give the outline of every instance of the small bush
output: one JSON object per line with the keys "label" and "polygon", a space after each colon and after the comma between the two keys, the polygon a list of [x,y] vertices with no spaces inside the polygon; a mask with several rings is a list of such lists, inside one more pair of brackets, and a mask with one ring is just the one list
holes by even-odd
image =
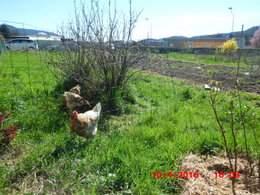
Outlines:
{"label": "small bush", "polygon": [[3,35],[1,33],[0,35],[0,41],[4,41],[5,39]]}
{"label": "small bush", "polygon": [[231,39],[227,41],[223,44],[223,47],[221,51],[223,53],[225,53],[230,54],[235,52],[238,48],[238,47],[237,43],[235,39]]}
{"label": "small bush", "polygon": [[192,99],[192,93],[190,89],[189,88],[185,89],[182,93],[182,100],[186,101],[190,99]]}

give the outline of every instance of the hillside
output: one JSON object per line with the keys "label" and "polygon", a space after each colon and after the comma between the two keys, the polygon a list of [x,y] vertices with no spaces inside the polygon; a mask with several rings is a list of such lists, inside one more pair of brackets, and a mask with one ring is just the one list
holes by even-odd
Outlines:
{"label": "hillside", "polygon": [[[237,32],[233,32],[232,36],[231,33],[222,33],[207,35],[193,36],[189,38],[192,38],[200,39],[207,38],[216,38],[216,37],[220,38],[234,36],[232,37],[239,36],[240,36],[241,31],[235,31]],[[246,45],[249,44],[249,38],[253,36],[254,32],[259,29],[259,26],[254,26],[244,31],[244,36],[246,39]],[[188,37],[182,36],[169,36],[171,37],[166,37],[158,39],[145,39],[141,41],[152,41],[154,42],[159,41],[163,41],[165,39],[189,39]]]}
{"label": "hillside", "polygon": [[58,35],[52,32],[41,30],[30,29],[24,28],[18,28],[14,26],[10,25],[7,25],[7,26],[11,32],[12,31],[18,32],[18,35],[35,35],[41,32],[45,33],[50,36],[56,36]]}
{"label": "hillside", "polygon": [[[194,36],[190,38],[204,38],[219,37],[229,37],[231,33],[219,33],[217,34],[208,35]],[[249,36],[249,37],[253,36],[254,32],[259,29],[259,26],[256,26],[252,27],[244,31],[244,36]],[[235,31],[237,32],[233,32],[232,35],[233,36],[240,36],[241,32],[242,31]]]}

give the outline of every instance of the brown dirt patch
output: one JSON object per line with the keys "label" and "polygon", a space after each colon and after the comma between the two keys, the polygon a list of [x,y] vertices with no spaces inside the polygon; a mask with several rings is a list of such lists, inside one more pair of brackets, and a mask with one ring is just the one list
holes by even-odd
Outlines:
{"label": "brown dirt patch", "polygon": [[[220,65],[212,65],[197,63],[190,62],[176,61],[168,59],[160,58],[150,58],[140,62],[141,66],[150,71],[159,73],[160,74],[177,78],[191,81],[192,83],[201,84],[207,84],[209,79],[208,73],[209,69],[212,73],[212,79],[214,80],[221,81],[223,85],[222,90],[229,90],[235,88],[236,80],[236,67]],[[241,81],[240,90],[247,92],[253,93],[260,94],[260,65],[255,65],[250,67],[240,67],[238,77]]]}
{"label": "brown dirt patch", "polygon": [[[228,175],[230,171],[228,160],[226,158],[215,156],[209,157],[203,156],[199,157],[199,156],[192,154],[188,154],[184,159],[182,165],[182,169],[188,172],[199,172],[199,178],[189,178],[183,182],[183,190],[180,195],[232,195],[232,182]],[[249,179],[246,175],[247,169],[247,161],[244,159],[238,159],[238,170],[240,173],[240,177],[236,181],[235,187],[237,195],[256,194],[260,194],[260,190],[258,185],[259,179],[256,163],[253,174]],[[224,172],[224,178],[216,178],[214,172]]]}

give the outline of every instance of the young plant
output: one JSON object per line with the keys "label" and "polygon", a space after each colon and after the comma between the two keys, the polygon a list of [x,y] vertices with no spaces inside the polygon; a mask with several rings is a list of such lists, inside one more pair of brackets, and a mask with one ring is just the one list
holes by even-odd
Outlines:
{"label": "young plant", "polygon": [[[3,145],[8,145],[11,141],[12,140],[16,137],[19,127],[20,128],[19,126],[15,126],[9,125],[8,128],[5,129],[0,129],[0,135],[1,133],[2,137],[0,137],[0,143],[5,144]],[[6,119],[10,114],[9,112],[5,112],[5,113],[0,115],[0,128],[2,128],[2,127],[4,124],[6,120]]]}
{"label": "young plant", "polygon": [[0,129],[0,133],[2,134],[3,138],[0,138],[1,143],[5,145],[8,145],[11,141],[12,140],[16,137],[18,130],[19,129],[21,128],[18,126],[14,126],[10,125],[7,129]]}
{"label": "young plant", "polygon": [[[234,145],[233,151],[229,148],[229,145],[227,135],[227,130],[224,125],[220,118],[218,109],[217,109],[219,105],[218,106],[217,99],[219,93],[220,93],[217,89],[216,91],[216,87],[212,87],[210,91],[210,100],[211,106],[213,110],[215,118],[219,127],[219,129],[221,133],[223,141],[226,154],[228,159],[231,172],[236,172],[237,170],[237,140],[236,135],[234,132],[234,104],[233,100],[230,101],[229,112],[228,112],[230,115],[230,129],[232,133],[233,143],[233,147]],[[234,195],[236,194],[235,189],[235,181],[236,180],[232,179],[232,190]],[[233,155],[233,153],[234,152],[235,159],[235,163],[233,165],[232,161]],[[209,72],[210,74],[210,78],[211,76],[211,72]],[[209,85],[211,84],[209,81]]]}
{"label": "young plant", "polygon": [[[216,87],[211,86],[213,85],[210,79],[209,85],[212,87],[210,91],[210,100],[211,106],[213,110],[215,119],[216,119],[222,137],[225,150],[228,159],[231,172],[237,172],[238,168],[238,141],[239,131],[243,131],[241,133],[244,143],[246,158],[249,166],[244,169],[246,170],[250,170],[248,175],[245,170],[246,177],[250,178],[253,174],[254,169],[252,157],[253,155],[250,149],[248,133],[249,132],[246,127],[246,125],[252,117],[249,117],[249,112],[251,108],[242,104],[242,100],[241,93],[239,90],[239,82],[237,82],[236,90],[231,91],[229,95],[228,103],[229,105],[227,109],[226,114],[225,120],[221,119],[220,115],[223,115],[220,110],[224,108],[224,104],[220,103],[218,100],[220,93],[217,87],[221,87],[221,83],[215,82]],[[251,121],[254,124],[253,133],[256,142],[259,147],[259,144],[257,141],[255,129],[256,123],[255,119]],[[232,188],[233,194],[236,194],[235,189],[235,182],[236,182],[235,178],[232,178]],[[211,79],[211,71],[209,71],[209,76]],[[228,125],[225,124],[227,121]]]}

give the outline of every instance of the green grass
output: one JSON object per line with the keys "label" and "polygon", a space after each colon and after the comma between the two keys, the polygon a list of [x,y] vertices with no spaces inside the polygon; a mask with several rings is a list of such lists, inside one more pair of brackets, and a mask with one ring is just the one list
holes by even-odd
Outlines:
{"label": "green grass", "polygon": [[[175,60],[179,60],[183,61],[200,63],[216,65],[222,65],[233,66],[237,66],[237,62],[235,60],[231,62],[228,56],[216,55],[197,55],[197,56],[194,54],[185,54],[173,52],[172,52],[168,54],[159,54],[159,57],[161,57]],[[242,60],[246,60],[242,58],[240,66],[246,66],[250,65],[246,63],[242,61]]]}
{"label": "green grass", "polygon": [[[172,194],[180,192],[180,180],[167,178],[160,179],[152,178],[152,172],[158,172],[183,171],[179,165],[184,155],[191,152],[199,154],[215,154],[223,150],[221,138],[209,103],[209,93],[194,86],[187,86],[182,82],[165,77],[147,74],[143,74],[143,79],[134,83],[131,89],[133,93],[133,103],[124,102],[128,112],[119,116],[103,115],[99,123],[98,135],[93,139],[88,141],[69,133],[69,113],[62,111],[60,107],[61,102],[60,91],[57,87],[57,81],[46,68],[39,69],[33,68],[38,65],[44,67],[39,61],[40,53],[11,53],[6,53],[0,57],[0,67],[6,66],[10,63],[17,68],[13,72],[6,68],[0,73],[9,75],[1,79],[1,84],[12,82],[15,74],[14,79],[20,84],[1,87],[0,112],[7,110],[11,111],[13,117],[6,123],[13,123],[21,126],[21,131],[5,152],[6,157],[0,159],[0,194],[22,194],[40,192],[47,194],[55,193],[62,194],[100,194],[116,192],[130,192],[134,194],[157,194],[161,193]],[[228,107],[227,100],[230,96],[226,93],[221,93],[219,101],[223,103],[220,108],[222,121],[226,121],[226,112]],[[260,98],[243,93],[243,104],[253,106]],[[31,76],[30,80],[48,81],[45,86],[41,83],[29,85],[28,72]],[[239,152],[245,152],[242,137],[239,135]],[[256,143],[251,140],[250,147],[254,154],[258,153]],[[249,119],[246,127],[250,130],[253,125]],[[259,108],[254,108],[250,113],[255,112],[259,115]],[[248,134],[253,141],[252,130]],[[27,64],[27,56],[30,61]],[[7,155],[14,151],[13,155]]]}

